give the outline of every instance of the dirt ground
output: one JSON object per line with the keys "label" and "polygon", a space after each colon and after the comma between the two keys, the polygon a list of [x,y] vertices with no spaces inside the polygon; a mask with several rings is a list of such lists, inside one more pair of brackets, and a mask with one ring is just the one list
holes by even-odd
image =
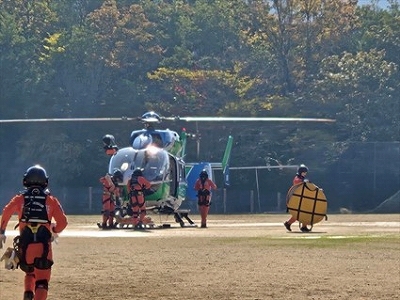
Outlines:
{"label": "dirt ground", "polygon": [[[123,229],[102,231],[95,226],[100,216],[69,216],[69,225],[53,246],[55,259],[48,299],[58,300],[65,299],[83,300],[184,299],[247,299],[251,300],[282,299],[400,299],[400,215],[328,215],[328,220],[316,224],[311,233],[301,233],[297,226],[293,225],[293,232],[287,233],[282,223],[289,215],[267,214],[254,215],[210,215],[207,229],[195,228],[183,228],[169,220],[153,218],[156,223],[172,223],[172,228],[144,230]],[[0,274],[0,300],[22,299],[23,289],[23,274],[22,270],[8,271],[1,263]],[[17,219],[11,219],[6,246],[10,246],[16,232],[12,230]],[[200,219],[198,215],[192,215],[193,220],[197,223]]]}

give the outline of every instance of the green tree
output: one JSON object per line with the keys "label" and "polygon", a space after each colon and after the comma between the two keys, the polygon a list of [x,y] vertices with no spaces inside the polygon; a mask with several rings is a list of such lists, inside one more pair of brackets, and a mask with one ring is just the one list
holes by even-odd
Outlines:
{"label": "green tree", "polygon": [[28,116],[35,113],[39,107],[38,103],[34,101],[26,101],[27,98],[35,97],[39,93],[38,84],[43,77],[43,72],[39,58],[43,48],[43,41],[47,36],[47,32],[51,32],[52,22],[56,21],[56,14],[52,11],[48,1],[15,0],[17,1],[0,1],[0,44],[1,48],[0,65],[0,73],[8,76],[1,76],[0,83],[2,102],[3,107],[9,106],[11,109],[6,113],[7,117],[16,116],[21,116],[21,111]]}
{"label": "green tree", "polygon": [[315,81],[313,86],[315,95],[319,95],[321,100],[325,102],[330,109],[335,110],[339,124],[340,140],[353,141],[395,141],[399,139],[400,118],[398,90],[398,66],[384,59],[384,51],[373,50],[354,54],[346,53],[329,57],[324,60],[322,65],[319,79]]}
{"label": "green tree", "polygon": [[275,60],[270,64],[277,75],[267,77],[276,79],[272,82],[278,93],[285,95],[306,88],[308,82],[318,69],[318,63],[326,56],[342,47],[342,41],[347,39],[348,35],[355,25],[355,3],[351,1],[323,1],[317,0],[295,1],[273,1],[269,2],[256,0],[249,3],[252,28],[247,31],[247,42],[255,47],[259,47],[266,50],[267,60]]}

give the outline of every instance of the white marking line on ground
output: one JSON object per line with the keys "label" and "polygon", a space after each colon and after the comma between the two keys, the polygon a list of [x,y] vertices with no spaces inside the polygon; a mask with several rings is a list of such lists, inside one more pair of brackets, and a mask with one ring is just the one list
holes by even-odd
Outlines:
{"label": "white marking line on ground", "polygon": [[309,234],[305,233],[304,235],[288,236],[277,237],[273,237],[273,238],[284,239],[319,239],[323,238],[332,239],[341,239],[354,238],[358,238],[362,237],[363,238],[378,238],[383,236],[377,235],[352,235],[346,236],[340,235],[336,236],[330,235],[325,235],[327,236]]}
{"label": "white marking line on ground", "polygon": [[[81,226],[75,226],[74,229],[66,229],[60,234],[60,238],[65,237],[97,237],[101,238],[114,237],[133,237],[164,236],[162,232],[167,231],[174,230],[177,235],[181,235],[177,231],[182,231],[197,230],[197,227],[180,228],[178,224],[169,229],[155,229],[137,230],[129,229],[107,230],[100,230],[95,225],[91,226],[83,225]],[[400,222],[349,222],[325,223],[323,222],[318,224],[313,228],[316,230],[320,230],[324,229],[324,226],[335,227],[366,227],[370,228],[377,227],[395,229],[397,228],[400,233]],[[209,228],[211,236],[213,228],[220,229],[225,228],[227,229],[241,227],[241,228],[268,227],[283,227],[282,223],[232,223],[230,224],[210,224]],[[303,238],[314,239],[323,237],[338,238],[350,238],[355,236],[337,236],[300,234],[299,236],[285,236],[280,238]],[[20,233],[16,230],[7,231],[7,236],[15,236]]]}

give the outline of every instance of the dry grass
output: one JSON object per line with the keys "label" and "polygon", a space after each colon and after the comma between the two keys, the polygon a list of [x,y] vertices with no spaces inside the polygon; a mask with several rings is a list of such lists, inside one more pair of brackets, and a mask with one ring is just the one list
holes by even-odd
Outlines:
{"label": "dry grass", "polygon": [[[100,300],[157,299],[261,299],[400,299],[400,215],[336,215],[314,226],[313,233],[303,234],[298,232],[286,233],[282,224],[288,215],[266,215],[216,216],[210,215],[209,229],[191,228],[180,229],[174,224],[172,229],[142,231],[120,230],[130,237],[73,237],[67,235],[68,231],[77,230],[99,232],[93,225],[100,217],[70,216],[68,229],[60,239],[58,245],[54,245],[55,261],[48,299]],[[23,291],[23,271],[6,271],[2,266],[0,273],[0,299],[8,300],[21,299]],[[9,236],[8,245],[13,237]],[[194,215],[196,221],[200,218]]]}

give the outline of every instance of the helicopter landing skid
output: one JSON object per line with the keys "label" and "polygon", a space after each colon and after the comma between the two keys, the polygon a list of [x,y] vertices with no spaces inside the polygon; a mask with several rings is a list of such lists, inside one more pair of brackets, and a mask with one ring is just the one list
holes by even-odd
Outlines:
{"label": "helicopter landing skid", "polygon": [[144,224],[136,225],[136,226],[132,224],[126,224],[116,223],[113,227],[109,227],[103,228],[101,223],[97,223],[97,226],[101,229],[105,230],[116,229],[135,229],[139,230],[144,229],[152,229],[157,227],[154,223]]}
{"label": "helicopter landing skid", "polygon": [[[174,217],[176,222],[180,224],[181,227],[197,227],[193,220],[192,221],[188,215],[190,211],[191,210],[178,210],[174,212]],[[186,224],[184,220],[185,218],[186,220],[189,224]]]}
{"label": "helicopter landing skid", "polygon": [[[140,226],[128,223],[115,223],[113,227],[108,227],[104,228],[100,222],[98,222],[97,225],[100,229],[106,230],[115,229],[136,229],[141,230],[146,229],[167,228],[171,228],[171,224],[169,224],[155,225],[153,222],[145,224],[140,224]],[[181,225],[179,226],[183,228],[186,227],[197,227],[197,226],[194,222],[188,215],[190,211],[191,210],[178,210],[173,212],[175,221]]]}

